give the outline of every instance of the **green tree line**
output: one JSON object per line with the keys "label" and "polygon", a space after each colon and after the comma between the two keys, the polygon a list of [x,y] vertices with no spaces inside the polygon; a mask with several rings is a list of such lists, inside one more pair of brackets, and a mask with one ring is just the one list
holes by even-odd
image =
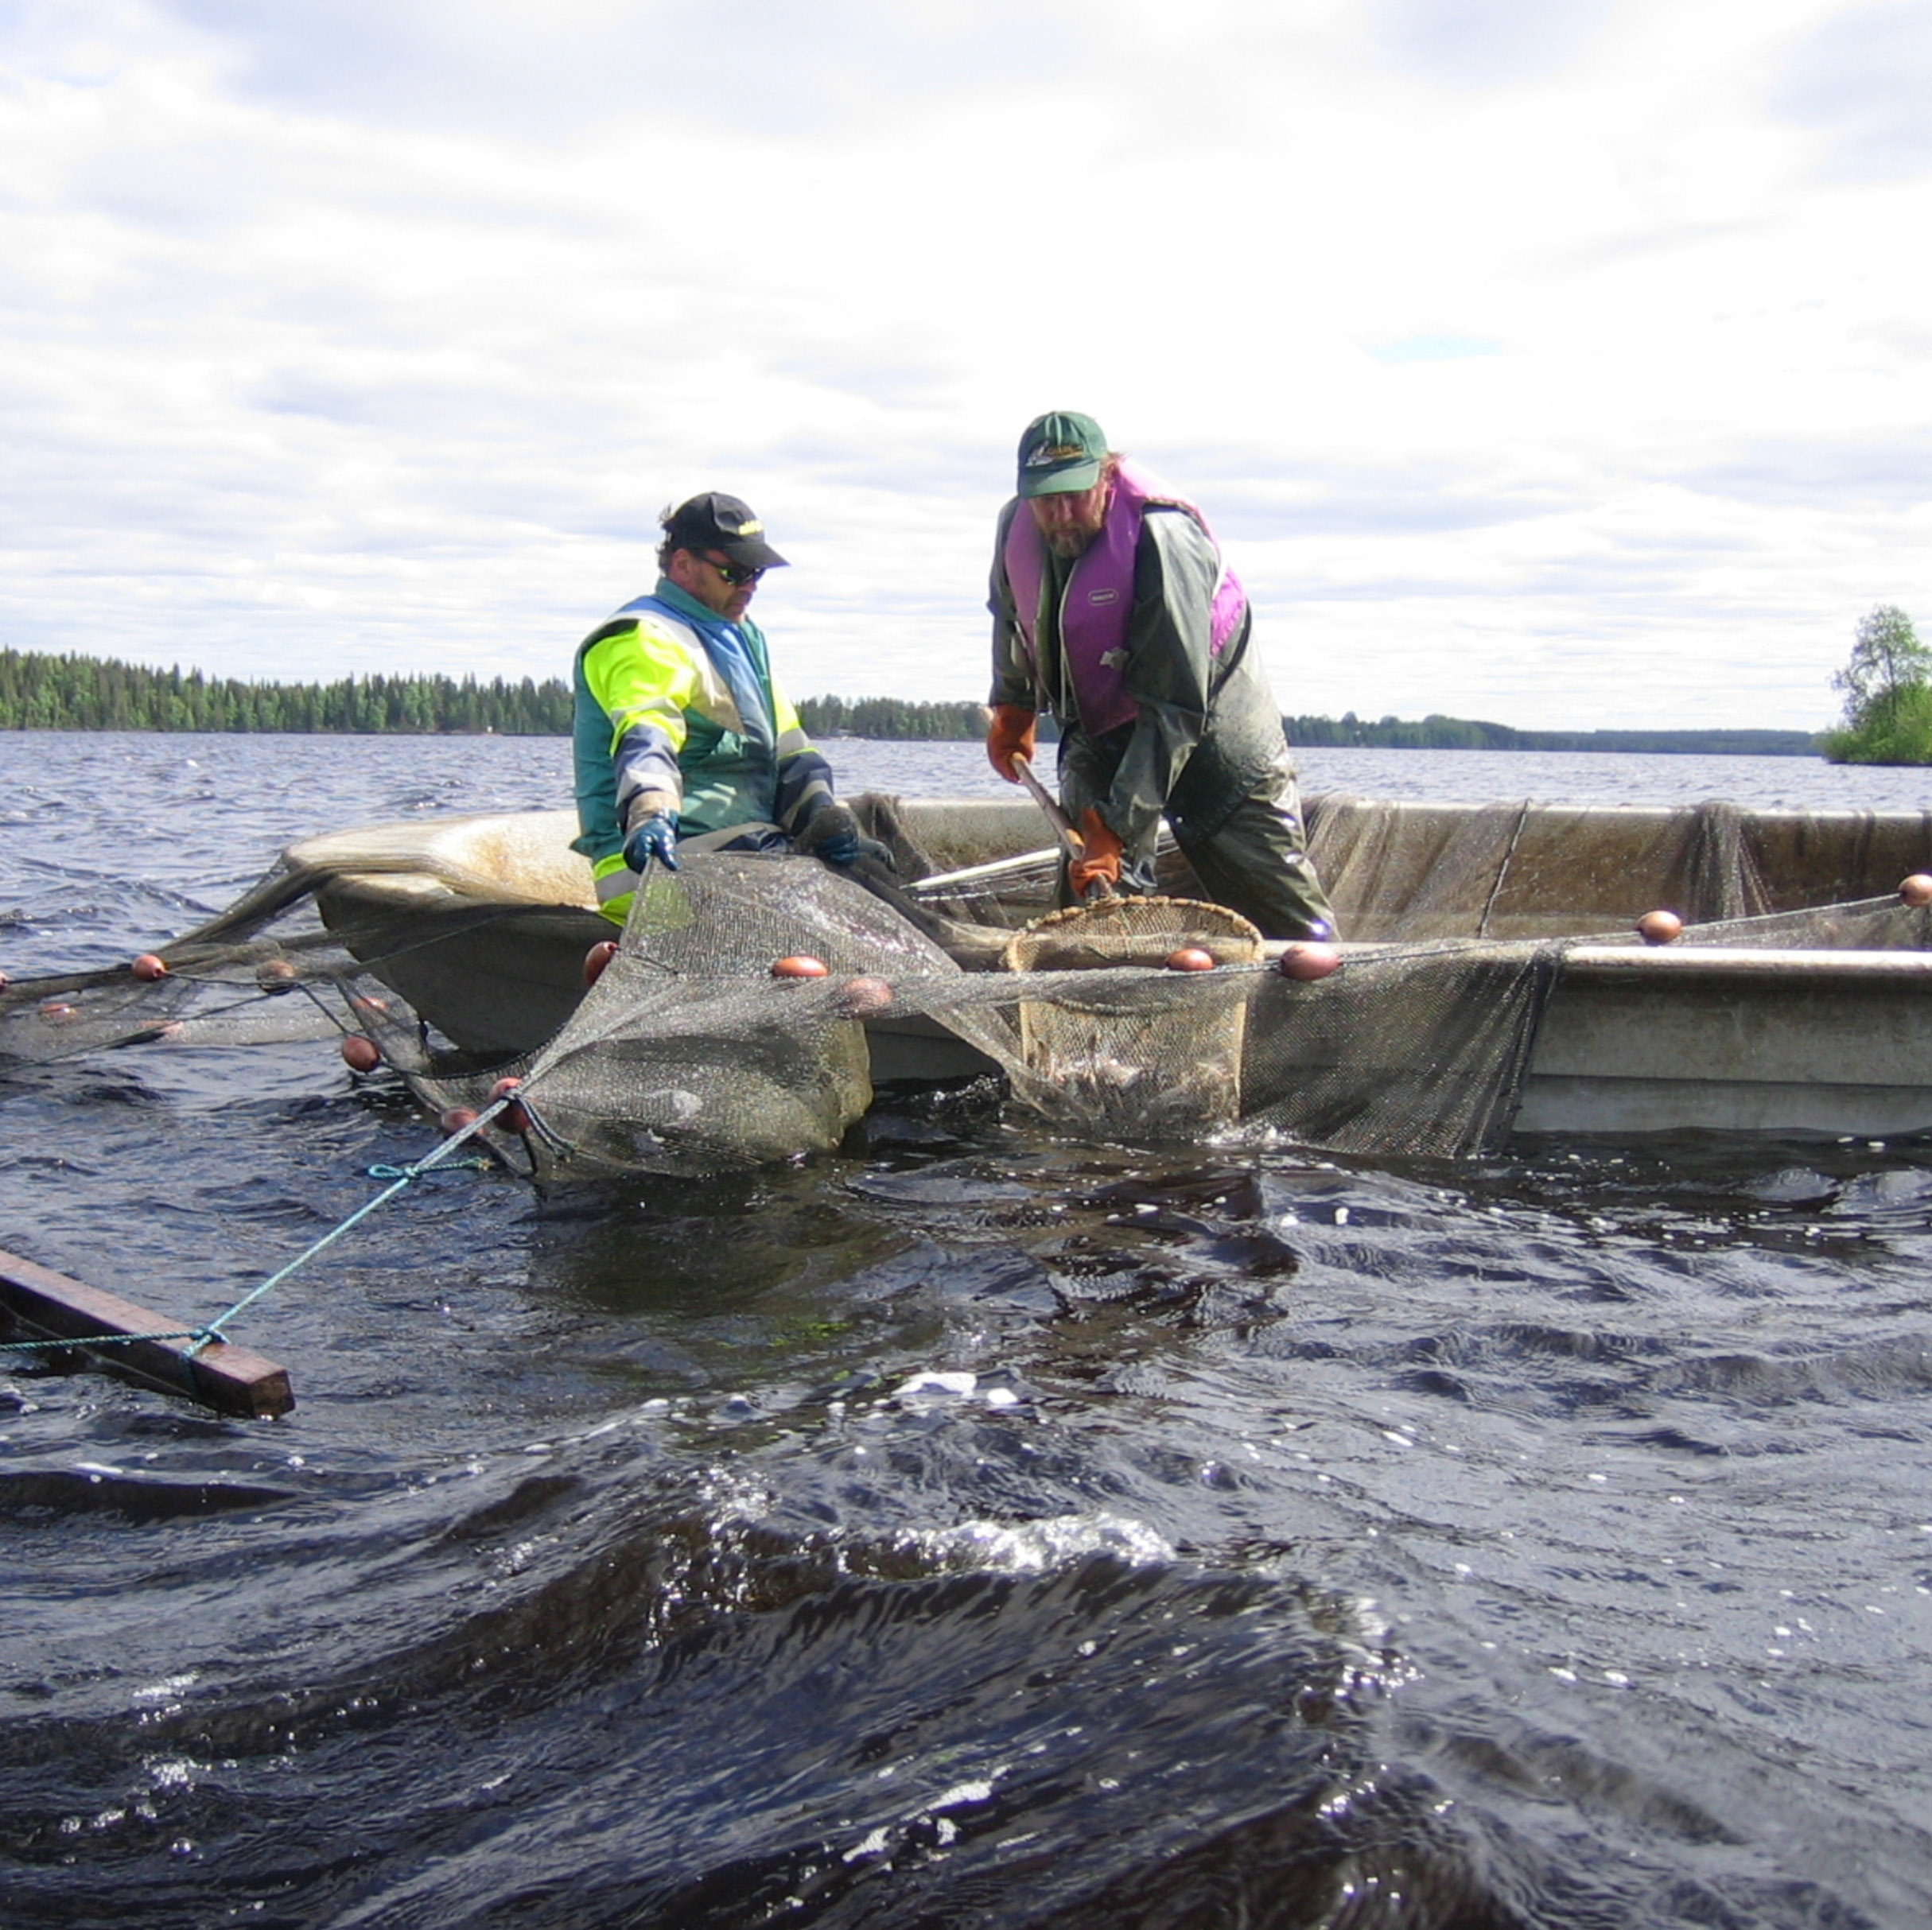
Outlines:
{"label": "green tree line", "polygon": [[[321,684],[277,683],[208,678],[199,670],[156,670],[102,658],[0,649],[0,729],[123,730],[366,734],[568,735],[572,697],[564,682],[372,675]],[[1414,723],[1390,716],[1372,722],[1347,712],[1339,720],[1305,715],[1283,719],[1291,742],[1296,745],[1447,749],[1602,751],[1759,755],[1815,755],[1821,741],[1808,732],[1748,730],[1537,732],[1434,714]],[[826,696],[805,698],[797,707],[808,734],[903,741],[976,741],[985,735],[985,712],[978,702]],[[1860,690],[1891,689],[1883,676],[1907,677],[1915,658],[1896,650],[1862,672]],[[1909,715],[1920,699],[1932,733],[1932,693],[1920,682],[1915,700],[1869,700],[1887,716]],[[1051,719],[1041,719],[1043,741],[1055,736]],[[1897,642],[1889,629],[1872,651]]]}
{"label": "green tree line", "polygon": [[561,681],[453,679],[445,676],[361,676],[319,684],[260,682],[206,677],[200,670],[158,670],[79,655],[20,652],[0,649],[0,728],[235,732],[557,735],[570,729],[571,693]]}
{"label": "green tree line", "polygon": [[983,705],[974,701],[927,702],[886,697],[847,698],[823,696],[803,699],[797,705],[801,722],[809,735],[822,737],[842,735],[895,741],[932,740],[977,740],[985,737],[987,716]]}
{"label": "green tree line", "polygon": [[1374,722],[1358,718],[1351,711],[1339,720],[1313,716],[1286,716],[1283,721],[1291,743],[1299,746],[1771,755],[1810,755],[1819,753],[1820,739],[1810,732],[1757,729],[1537,731],[1433,713],[1418,721],[1405,721],[1390,715]]}

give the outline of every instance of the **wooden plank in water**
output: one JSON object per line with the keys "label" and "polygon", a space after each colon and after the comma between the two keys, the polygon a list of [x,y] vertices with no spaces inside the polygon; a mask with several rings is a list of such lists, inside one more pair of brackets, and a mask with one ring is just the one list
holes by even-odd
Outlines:
{"label": "wooden plank in water", "polygon": [[[192,1340],[142,1340],[83,1349],[106,1371],[142,1385],[186,1397],[220,1412],[256,1418],[274,1418],[289,1412],[295,1404],[286,1369],[246,1349],[219,1340],[196,1352]],[[108,1334],[147,1334],[178,1329],[189,1325],[0,1249],[0,1318],[17,1338],[66,1340]]]}

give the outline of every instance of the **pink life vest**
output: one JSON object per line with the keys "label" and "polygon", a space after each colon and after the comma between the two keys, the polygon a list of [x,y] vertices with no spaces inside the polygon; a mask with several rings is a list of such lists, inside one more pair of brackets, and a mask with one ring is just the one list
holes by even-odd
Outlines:
{"label": "pink life vest", "polygon": [[[1213,545],[1213,534],[1199,507],[1164,488],[1144,471],[1123,461],[1118,468],[1102,532],[1075,563],[1061,600],[1060,639],[1083,732],[1096,736],[1135,720],[1139,709],[1125,682],[1126,630],[1133,603],[1135,557],[1146,507],[1150,504],[1179,508],[1191,516]],[[1045,570],[1046,542],[1024,499],[1017,506],[1005,540],[1003,561],[1027,651],[1038,669],[1036,628]],[[1246,609],[1246,593],[1234,573],[1223,560],[1210,612],[1210,650],[1217,655],[1236,631]]]}

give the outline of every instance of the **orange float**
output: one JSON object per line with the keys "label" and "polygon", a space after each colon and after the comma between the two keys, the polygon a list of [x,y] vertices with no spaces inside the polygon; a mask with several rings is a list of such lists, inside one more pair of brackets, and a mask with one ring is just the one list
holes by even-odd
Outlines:
{"label": "orange float", "polygon": [[1338,969],[1342,961],[1339,949],[1331,944],[1298,941],[1286,946],[1281,957],[1277,969],[1282,977],[1299,981],[1311,982],[1327,977]]}
{"label": "orange float", "polygon": [[852,1018],[863,1019],[888,1009],[893,1002],[893,991],[888,981],[876,977],[863,976],[851,979],[839,988],[836,1000],[840,1009]]}
{"label": "orange float", "polygon": [[[530,1130],[531,1122],[529,1113],[520,1101],[512,1100],[497,1116],[494,1123],[504,1129],[523,1134]],[[522,1080],[515,1077],[507,1077],[496,1081],[489,1095],[492,1102],[510,1099],[521,1088]]]}

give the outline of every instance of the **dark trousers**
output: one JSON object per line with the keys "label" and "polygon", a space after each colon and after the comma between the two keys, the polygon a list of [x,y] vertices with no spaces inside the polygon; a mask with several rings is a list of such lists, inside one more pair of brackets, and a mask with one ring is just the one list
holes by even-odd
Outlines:
{"label": "dark trousers", "polygon": [[[1292,772],[1272,776],[1239,802],[1227,819],[1207,836],[1197,835],[1182,819],[1172,823],[1177,845],[1199,880],[1206,897],[1246,916],[1269,939],[1333,939],[1338,935],[1334,913],[1306,851],[1298,788]],[[1099,805],[1108,793],[1118,759],[1100,742],[1071,732],[1063,740],[1059,777],[1063,806],[1077,825],[1084,809]],[[1156,890],[1153,852],[1140,856],[1123,853],[1120,889],[1143,896]],[[1074,902],[1062,864],[1059,902]]]}

